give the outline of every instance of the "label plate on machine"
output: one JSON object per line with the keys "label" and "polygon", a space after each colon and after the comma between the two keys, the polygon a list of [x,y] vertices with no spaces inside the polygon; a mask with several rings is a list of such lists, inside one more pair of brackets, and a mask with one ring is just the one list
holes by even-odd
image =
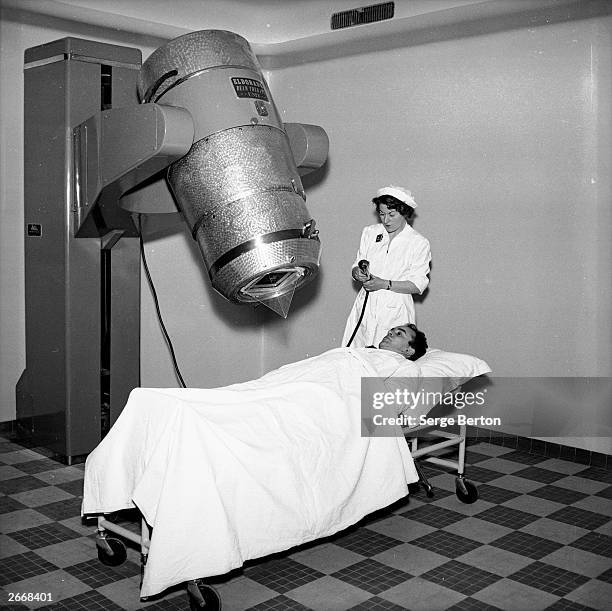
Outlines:
{"label": "label plate on machine", "polygon": [[269,101],[262,83],[256,79],[241,77],[232,77],[231,81],[237,96],[240,98],[251,98],[260,100]]}

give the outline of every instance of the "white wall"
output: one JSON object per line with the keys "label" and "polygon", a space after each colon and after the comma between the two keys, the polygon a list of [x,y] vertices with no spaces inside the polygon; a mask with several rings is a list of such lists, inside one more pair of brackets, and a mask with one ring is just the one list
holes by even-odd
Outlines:
{"label": "white wall", "polygon": [[[326,251],[321,290],[308,311],[309,320],[324,321],[327,330],[319,345],[330,348],[338,338],[353,296],[349,273],[362,226],[373,221],[369,200],[377,187],[392,182],[412,188],[419,204],[415,227],[432,241],[433,262],[429,292],[417,307],[417,321],[434,346],[479,355],[490,363],[495,375],[515,378],[545,376],[610,376],[612,369],[611,347],[612,257],[610,90],[612,85],[611,46],[612,20],[608,17],[533,28],[517,29],[294,66],[272,73],[272,88],[287,118],[321,123],[329,133],[331,144],[328,172],[310,210],[318,221]],[[291,350],[311,341],[307,323],[292,331]],[[563,421],[585,407],[564,401],[553,415]],[[593,420],[610,424],[609,399],[595,406]],[[282,359],[269,340],[265,354],[267,366],[277,365]],[[531,433],[531,422],[521,429],[507,432]],[[609,440],[597,442],[593,447],[609,449]]]}
{"label": "white wall", "polygon": [[[208,387],[246,379],[277,366],[338,345],[354,293],[349,270],[362,226],[375,221],[369,201],[377,187],[395,181],[412,188],[421,207],[414,226],[432,242],[433,264],[430,288],[416,314],[432,345],[483,356],[500,376],[609,376],[612,367],[611,346],[610,86],[610,16],[533,28],[499,30],[489,35],[457,37],[418,45],[404,45],[366,53],[295,65],[267,73],[276,102],[285,120],[321,124],[330,136],[330,159],[325,168],[305,180],[309,210],[318,223],[323,243],[322,270],[318,281],[297,295],[287,321],[270,312],[228,305],[212,292],[194,245],[178,218],[153,218],[145,228],[149,264],[186,383]],[[24,48],[68,35],[141,47],[145,58],[160,41],[99,30],[88,26],[36,20],[4,10],[1,22],[1,215],[0,422],[15,418],[14,386],[24,367],[22,165],[22,64]],[[142,383],[146,386],[176,385],[167,351],[159,331],[148,289],[143,279],[142,338]]]}

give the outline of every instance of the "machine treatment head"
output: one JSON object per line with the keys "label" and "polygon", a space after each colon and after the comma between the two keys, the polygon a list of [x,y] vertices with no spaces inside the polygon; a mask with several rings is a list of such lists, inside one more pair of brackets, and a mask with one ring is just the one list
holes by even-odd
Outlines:
{"label": "machine treatment head", "polygon": [[189,153],[169,166],[167,178],[177,204],[198,244],[214,288],[230,301],[237,303],[262,303],[286,318],[295,291],[313,278],[319,272],[320,242],[305,203],[305,195],[290,142],[256,58],[247,41],[233,32],[208,30],[190,33],[173,40],[155,51],[142,66],[138,81],[140,101],[188,109],[194,121],[194,140]]}

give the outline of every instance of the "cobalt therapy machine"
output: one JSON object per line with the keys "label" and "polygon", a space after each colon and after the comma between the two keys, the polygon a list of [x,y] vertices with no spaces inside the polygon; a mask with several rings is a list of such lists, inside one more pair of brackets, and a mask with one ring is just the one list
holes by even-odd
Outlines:
{"label": "cobalt therapy machine", "polygon": [[118,417],[131,390],[140,385],[140,243],[138,214],[180,212],[202,254],[213,288],[233,304],[264,304],[286,318],[294,292],[315,277],[319,268],[320,244],[314,222],[307,210],[301,176],[324,165],[329,140],[320,126],[282,123],[256,57],[246,40],[230,31],[206,30],[179,37],[154,52],[142,66],[140,50],[69,37],[25,50],[25,129],[24,148],[26,368],[17,385],[17,426],[22,436],[68,459],[91,452]]}

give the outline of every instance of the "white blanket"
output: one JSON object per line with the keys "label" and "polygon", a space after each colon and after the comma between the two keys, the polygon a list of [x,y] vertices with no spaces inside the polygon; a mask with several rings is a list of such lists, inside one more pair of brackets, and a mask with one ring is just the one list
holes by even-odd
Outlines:
{"label": "white blanket", "polygon": [[218,389],[135,389],[111,431],[86,460],[82,514],[98,514],[137,506],[154,530],[140,596],[150,596],[185,580],[224,574],[250,560],[341,531],[368,514],[407,495],[407,484],[418,479],[404,436],[372,438],[361,437],[360,377],[377,375],[364,351],[342,348],[274,371],[257,380]]}

